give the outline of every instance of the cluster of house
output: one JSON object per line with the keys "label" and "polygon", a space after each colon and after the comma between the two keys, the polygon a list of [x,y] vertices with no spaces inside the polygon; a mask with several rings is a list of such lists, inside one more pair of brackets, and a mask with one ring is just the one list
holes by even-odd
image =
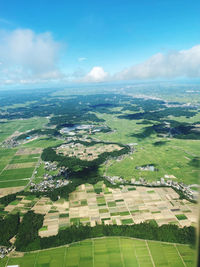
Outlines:
{"label": "cluster of house", "polygon": [[33,192],[46,192],[50,190],[54,189],[68,185],[70,181],[65,179],[62,179],[54,180],[52,176],[51,178],[48,178],[48,179],[41,182],[37,184],[36,184],[32,182],[30,185],[30,191]]}
{"label": "cluster of house", "polygon": [[85,131],[90,135],[94,133],[101,132],[103,130],[108,130],[109,128],[107,126],[103,125],[104,126],[87,125],[72,125],[74,126],[66,127],[62,128],[60,131],[61,134],[65,134],[69,135],[74,136],[81,131]]}
{"label": "cluster of house", "polygon": [[16,249],[15,248],[13,245],[10,247],[0,246],[0,258],[4,258],[7,254]]}
{"label": "cluster of house", "polygon": [[[67,168],[63,167],[60,167],[57,174],[56,175],[52,175],[47,173],[44,174],[44,180],[41,182],[37,184],[31,182],[30,187],[30,191],[33,192],[43,192],[64,186],[68,185],[69,184],[69,180],[65,179],[67,178],[59,179],[57,178],[64,175],[66,178],[66,174]],[[57,168],[57,164],[53,162],[45,162],[45,170],[50,171],[55,171],[59,168]]]}
{"label": "cluster of house", "polygon": [[45,162],[45,167],[44,165],[45,169],[45,170],[49,171],[53,171],[57,170],[57,164],[54,162]]}
{"label": "cluster of house", "polygon": [[28,142],[32,140],[37,138],[37,136],[36,136],[33,138],[32,136],[28,136],[24,139],[20,140],[17,140],[16,137],[20,134],[16,135],[17,134],[13,135],[7,139],[2,143],[2,147],[9,148],[13,148],[19,146],[21,144],[27,143]]}
{"label": "cluster of house", "polygon": [[139,145],[137,144],[139,143],[129,143],[128,145],[130,148],[130,152],[128,153],[132,154],[135,150],[135,146]]}
{"label": "cluster of house", "polygon": [[17,146],[18,146],[19,142],[17,141],[13,138],[10,138],[6,140],[2,143],[2,147],[9,148],[13,148]]}
{"label": "cluster of house", "polygon": [[[174,189],[181,191],[189,200],[193,200],[197,201],[198,197],[198,192],[191,189],[189,185],[185,185],[184,183],[179,183],[171,180],[167,180],[167,181],[163,178],[159,179],[161,180],[151,182],[147,182],[144,178],[140,178],[137,182],[134,178],[132,179],[131,180],[131,185],[140,186],[157,187],[162,186],[171,187]],[[130,184],[130,181],[128,181],[120,177],[116,176],[111,177],[109,176],[104,176],[104,178],[112,184],[114,185],[119,184]]]}

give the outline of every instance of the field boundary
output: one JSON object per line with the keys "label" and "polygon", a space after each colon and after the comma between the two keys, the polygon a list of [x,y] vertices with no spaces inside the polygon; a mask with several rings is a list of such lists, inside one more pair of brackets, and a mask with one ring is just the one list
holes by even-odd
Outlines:
{"label": "field boundary", "polygon": [[182,262],[185,267],[187,267],[178,249],[175,243],[174,246],[175,247],[178,254],[181,259]]}
{"label": "field boundary", "polygon": [[156,267],[154,261],[150,250],[149,247],[147,240],[145,240],[146,246],[148,250],[152,263],[154,267]]}

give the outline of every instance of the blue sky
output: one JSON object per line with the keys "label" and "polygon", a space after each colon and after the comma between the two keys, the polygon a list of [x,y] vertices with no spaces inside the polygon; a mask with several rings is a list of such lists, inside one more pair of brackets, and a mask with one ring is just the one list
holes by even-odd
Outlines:
{"label": "blue sky", "polygon": [[[200,1],[173,0],[143,0],[139,1],[133,0],[95,0],[91,1],[87,0],[78,1],[32,0],[27,1],[17,0],[0,0],[0,84],[41,83],[59,82],[64,83],[73,81],[84,82],[96,82],[110,80],[135,80],[184,77],[200,77]],[[183,68],[184,63],[190,67]],[[9,43],[9,49],[5,45]]]}

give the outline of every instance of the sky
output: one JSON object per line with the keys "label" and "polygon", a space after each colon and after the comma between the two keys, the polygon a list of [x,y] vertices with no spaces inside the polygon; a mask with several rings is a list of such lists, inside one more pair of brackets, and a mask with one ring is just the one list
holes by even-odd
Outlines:
{"label": "sky", "polygon": [[78,0],[71,1],[40,0],[0,0],[0,86],[4,88],[24,85],[28,86],[76,83],[96,83],[110,81],[136,81],[185,78],[200,78],[200,1],[176,0]]}

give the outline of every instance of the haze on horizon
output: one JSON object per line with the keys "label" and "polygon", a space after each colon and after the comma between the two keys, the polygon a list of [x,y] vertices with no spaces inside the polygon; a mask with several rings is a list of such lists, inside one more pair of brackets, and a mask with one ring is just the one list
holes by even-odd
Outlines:
{"label": "haze on horizon", "polygon": [[144,0],[139,2],[130,0],[92,1],[76,1],[72,2],[62,1],[29,1],[21,0],[17,1],[3,0],[0,3],[0,88],[8,88],[24,86],[32,88],[36,86],[47,86],[51,84],[62,85],[68,84],[105,82],[132,81],[187,79],[200,79],[200,37],[199,33],[200,25],[200,2],[195,0],[191,3],[185,0],[153,1]]}

